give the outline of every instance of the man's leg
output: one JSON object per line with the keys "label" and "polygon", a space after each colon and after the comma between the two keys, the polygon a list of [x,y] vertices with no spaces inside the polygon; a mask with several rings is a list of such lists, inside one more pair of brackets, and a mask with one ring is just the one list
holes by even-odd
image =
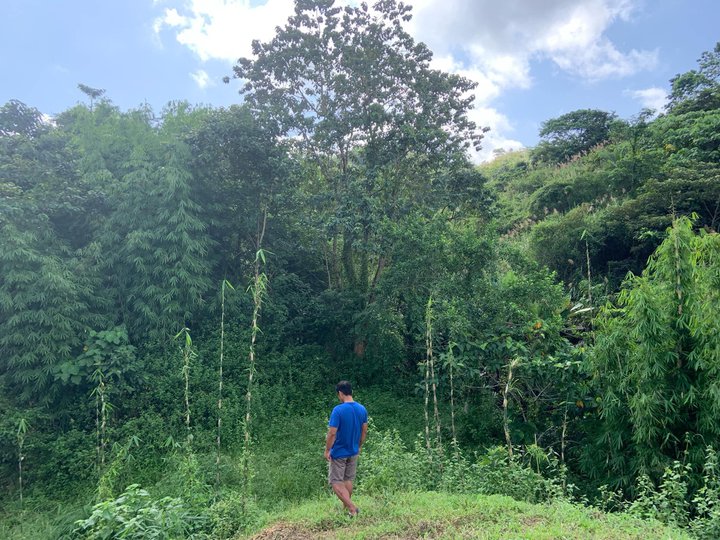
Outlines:
{"label": "man's leg", "polygon": [[[343,481],[343,485],[348,495],[348,500],[350,500],[352,496],[353,488],[353,482],[355,478],[356,474],[357,459],[357,455],[348,459],[346,465],[344,472]],[[348,507],[348,509],[353,516],[357,513],[357,507],[353,505],[355,507],[353,508]]]}
{"label": "man's leg", "polygon": [[349,460],[345,458],[340,459],[334,459],[330,461],[328,479],[331,486],[336,496],[340,499],[344,506],[351,514],[355,514],[357,509],[350,500],[351,493],[349,493],[345,485],[345,478],[346,468]]}
{"label": "man's leg", "polygon": [[343,503],[350,513],[353,514],[357,513],[357,508],[351,501],[350,496],[344,482],[337,482],[332,484],[333,490],[337,496]]}

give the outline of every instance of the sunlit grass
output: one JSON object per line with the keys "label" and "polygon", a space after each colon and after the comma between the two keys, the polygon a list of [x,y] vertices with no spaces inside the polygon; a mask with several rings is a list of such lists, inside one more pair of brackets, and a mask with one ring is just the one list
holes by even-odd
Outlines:
{"label": "sunlit grass", "polygon": [[501,496],[452,495],[431,493],[396,494],[377,497],[359,496],[355,500],[362,513],[356,520],[347,517],[338,503],[330,496],[294,507],[269,519],[264,529],[249,536],[239,536],[235,538],[338,538],[359,539],[388,538],[447,538],[548,540],[553,539],[684,539],[690,537],[683,532],[671,529],[656,522],[650,522],[619,514],[605,514],[594,509],[561,502],[544,505],[533,505]]}

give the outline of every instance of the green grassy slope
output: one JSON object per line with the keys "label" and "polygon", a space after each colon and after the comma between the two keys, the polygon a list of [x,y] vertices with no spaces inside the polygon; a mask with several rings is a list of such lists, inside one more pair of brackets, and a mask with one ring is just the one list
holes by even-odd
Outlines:
{"label": "green grassy slope", "polygon": [[359,518],[351,519],[341,512],[339,502],[329,498],[296,506],[271,518],[265,528],[253,535],[236,537],[256,540],[285,539],[406,539],[423,538],[472,539],[518,539],[539,540],[562,539],[599,539],[616,540],[635,539],[650,540],[690,538],[686,533],[663,526],[656,522],[643,521],[626,515],[605,514],[596,510],[566,503],[535,505],[521,502],[502,496],[454,495],[437,493],[420,493],[416,494],[396,494],[384,497],[359,496],[356,501],[361,511]]}

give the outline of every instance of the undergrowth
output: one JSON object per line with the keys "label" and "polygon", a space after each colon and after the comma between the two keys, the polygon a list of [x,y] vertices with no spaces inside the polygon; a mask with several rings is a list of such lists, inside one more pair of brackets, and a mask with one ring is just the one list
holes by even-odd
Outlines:
{"label": "undergrowth", "polygon": [[[141,484],[138,480],[153,478],[144,472],[142,434],[112,448],[105,471],[92,497],[64,507],[47,505],[41,496],[26,498],[23,509],[10,504],[0,516],[0,537],[10,540],[25,538],[64,538],[82,540],[109,538],[171,538],[225,539],[257,530],[303,504],[334,504],[326,483],[326,466],[321,449],[326,419],[323,413],[288,416],[285,421],[263,425],[250,458],[254,491],[250,498],[243,493],[242,456],[229,450],[220,457],[221,489],[216,489],[217,462],[212,450],[194,453],[184,444],[166,440],[160,466],[164,472],[154,481]],[[361,455],[356,493],[360,500],[376,506],[407,497],[423,500],[424,494],[437,493],[454,501],[471,501],[462,497],[501,496],[510,498],[491,500],[555,505],[573,509],[584,521],[596,511],[582,498],[567,477],[563,466],[555,455],[538,447],[517,448],[511,456],[502,445],[470,453],[454,445],[434,445],[428,450],[422,436],[408,443],[397,431],[371,421],[370,435]],[[620,493],[603,486],[593,504],[595,508],[649,523],[657,522],[684,529],[700,540],[720,537],[720,483],[717,454],[708,447],[702,486],[690,495],[688,467],[678,462],[668,468],[657,486],[646,476],[638,478],[636,498],[628,503]]]}

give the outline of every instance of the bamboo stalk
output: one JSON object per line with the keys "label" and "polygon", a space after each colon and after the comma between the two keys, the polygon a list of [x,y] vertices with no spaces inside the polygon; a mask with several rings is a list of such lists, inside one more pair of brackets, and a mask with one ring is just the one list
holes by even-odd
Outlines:
{"label": "bamboo stalk", "polygon": [[[567,421],[567,417],[568,413],[567,408],[567,404],[566,402],[563,418],[561,438],[561,462],[564,467],[565,465],[565,453],[566,443]],[[563,474],[562,484],[564,494],[566,491],[566,476],[567,475]]]}
{"label": "bamboo stalk", "polygon": [[100,463],[101,449],[100,421],[100,400],[96,387],[95,392],[96,431],[96,466],[98,477],[100,477],[102,473],[102,468]]}
{"label": "bamboo stalk", "polygon": [[190,363],[194,355],[192,348],[192,340],[189,329],[185,326],[175,337],[177,338],[184,334],[185,338],[185,344],[182,350],[183,364],[182,372],[184,380],[184,393],[185,415],[185,420],[188,451],[192,443],[191,422],[191,415],[189,397],[189,383]]}
{"label": "bamboo stalk", "polygon": [[504,432],[509,456],[512,460],[513,455],[513,451],[509,426],[509,421],[508,408],[509,402],[508,398],[511,388],[513,373],[513,368],[517,365],[517,360],[514,359],[508,363],[508,371],[506,383],[503,392],[503,422]]}
{"label": "bamboo stalk", "polygon": [[27,431],[28,425],[25,419],[21,418],[18,424],[17,434],[18,450],[18,478],[20,507],[22,508],[23,504],[23,463],[25,458],[24,451],[24,444]]}
{"label": "bamboo stalk", "polygon": [[99,476],[101,475],[105,465],[105,460],[107,415],[106,387],[104,381],[104,376],[100,368],[97,368],[92,377],[98,381],[97,385],[90,395],[95,395],[96,429],[96,464]]}
{"label": "bamboo stalk", "polygon": [[225,291],[226,285],[232,287],[227,280],[223,280],[221,288],[221,327],[220,346],[219,369],[218,400],[217,435],[216,445],[217,443],[216,466],[216,495],[220,485],[220,471],[221,449],[222,410],[223,402],[223,372],[224,350],[224,330],[225,308]]}
{"label": "bamboo stalk", "polygon": [[[426,363],[429,368],[429,376],[431,380],[431,385],[433,397],[434,419],[436,431],[436,441],[439,446],[441,442],[441,428],[437,396],[437,383],[435,377],[433,345],[432,322],[432,295],[427,302],[426,315],[426,351],[427,356]],[[426,386],[427,384],[427,376],[426,378]]]}
{"label": "bamboo stalk", "polygon": [[[681,276],[680,242],[679,231],[674,222],[673,228],[675,265],[676,281],[676,286],[675,286],[678,303],[677,311],[679,320],[683,315],[683,296]],[[680,353],[681,343],[679,340],[676,345],[677,355],[676,366],[678,369],[682,368],[683,363],[682,356]]]}
{"label": "bamboo stalk", "polygon": [[[185,420],[188,446],[191,442],[191,417],[189,399],[189,375],[190,365],[189,367],[190,356],[189,345],[186,345],[186,350],[184,356],[184,364],[183,371],[185,388],[184,393],[185,407],[186,411]],[[189,334],[185,335],[189,337]]]}
{"label": "bamboo stalk", "polygon": [[430,441],[430,431],[429,408],[429,360],[426,355],[424,377],[424,408],[425,430],[425,436],[426,446],[429,454],[431,448]]}
{"label": "bamboo stalk", "polygon": [[256,362],[255,348],[259,329],[258,321],[262,303],[262,297],[266,289],[267,279],[266,275],[261,272],[261,261],[264,262],[265,256],[262,247],[262,243],[266,229],[267,219],[267,209],[263,209],[262,221],[258,223],[258,231],[256,241],[256,254],[254,264],[254,279],[251,288],[253,300],[253,312],[251,326],[251,337],[249,353],[248,384],[246,395],[246,408],[244,432],[243,478],[245,486],[245,495],[249,494],[250,481],[249,458],[251,438],[252,402],[252,391]]}
{"label": "bamboo stalk", "polygon": [[451,419],[451,424],[452,438],[454,443],[457,443],[456,431],[455,422],[455,411],[454,388],[453,365],[452,360],[449,366],[450,388]]}
{"label": "bamboo stalk", "polygon": [[101,452],[100,456],[101,460],[100,463],[102,468],[104,468],[105,462],[106,435],[107,417],[107,405],[105,397],[105,385],[102,373],[99,385],[101,424],[101,428],[100,432],[101,438]]}
{"label": "bamboo stalk", "polygon": [[[593,303],[592,294],[591,269],[590,262],[589,249],[589,245],[587,239],[585,240],[586,248],[586,260],[587,270],[588,292],[588,306],[592,307]],[[590,321],[592,331],[593,327],[593,323],[592,312],[590,313],[591,317]]]}

